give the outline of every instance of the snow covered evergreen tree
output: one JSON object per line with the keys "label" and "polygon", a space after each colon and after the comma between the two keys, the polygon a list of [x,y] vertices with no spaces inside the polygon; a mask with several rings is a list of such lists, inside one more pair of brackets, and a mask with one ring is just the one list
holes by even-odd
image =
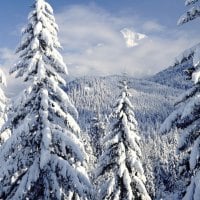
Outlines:
{"label": "snow covered evergreen tree", "polygon": [[[178,148],[182,153],[182,158],[180,162],[180,171],[181,175],[185,177],[185,181],[188,186],[187,187],[183,194],[183,200],[199,200],[200,194],[200,182],[199,184],[200,176],[200,133],[200,96],[200,52],[199,48],[196,48],[193,54],[193,67],[189,68],[186,72],[188,76],[194,83],[193,87],[186,92],[177,100],[176,107],[175,111],[170,114],[161,127],[161,132],[167,132],[175,126],[179,129],[180,135],[178,144]],[[192,9],[191,9],[184,15],[179,20],[178,24],[183,24],[188,22],[200,16],[200,8],[196,5],[199,0],[186,0],[185,3],[186,6],[193,5]]]}
{"label": "snow covered evergreen tree", "polygon": [[16,74],[16,77],[23,77],[25,81],[29,81],[30,85],[18,98],[15,103],[13,115],[9,118],[3,129],[11,128],[11,137],[1,146],[0,153],[0,199],[9,200],[22,200],[26,199],[33,200],[39,199],[46,200],[55,199],[80,200],[91,199],[92,188],[86,172],[86,166],[87,155],[81,140],[80,129],[75,119],[78,113],[61,87],[65,82],[64,78],[67,73],[67,68],[63,61],[63,58],[57,50],[60,46],[57,36],[58,26],[56,25],[52,7],[44,0],[36,0],[33,6],[33,10],[28,17],[28,24],[23,31],[23,36],[22,41],[17,51],[20,57],[19,62],[9,71]]}
{"label": "snow covered evergreen tree", "polygon": [[98,159],[102,152],[102,140],[105,135],[107,123],[108,123],[108,120],[106,115],[101,115],[99,110],[96,114],[96,115],[93,119],[92,117],[90,131],[91,137],[93,144],[94,153],[97,159]]}
{"label": "snow covered evergreen tree", "polygon": [[168,117],[164,122],[161,127],[161,132],[164,133],[169,132],[173,127],[177,127],[179,130],[179,135],[178,148],[181,153],[183,158],[180,162],[180,172],[185,178],[186,185],[189,185],[183,199],[186,200],[194,199],[195,200],[199,199],[200,193],[199,194],[200,188],[199,182],[200,178],[200,164],[199,166],[200,158],[200,148],[199,150],[200,142],[200,137],[199,133],[200,127],[200,115],[199,117],[200,109],[200,85],[199,78],[196,79],[196,75],[200,76],[194,72],[189,74],[196,80],[194,86],[186,92],[178,99],[176,104],[175,109]]}
{"label": "snow covered evergreen tree", "polygon": [[197,18],[198,17],[200,17],[200,8],[198,4],[199,0],[185,0],[185,6],[191,6],[192,4],[192,8],[191,8],[182,16],[181,17],[178,22],[179,25],[186,23]]}
{"label": "snow covered evergreen tree", "polygon": [[137,123],[135,119],[133,111],[133,107],[129,99],[130,94],[128,91],[126,83],[125,82],[120,98],[117,102],[116,109],[113,114],[114,118],[114,123],[111,130],[108,135],[104,137],[105,143],[105,148],[104,152],[100,158],[96,173],[96,176],[99,177],[101,183],[99,189],[99,193],[98,200],[131,200],[135,199],[140,200],[147,200],[151,199],[147,192],[144,184],[146,180],[141,162],[140,163],[141,152],[139,144],[140,137],[138,135]]}
{"label": "snow covered evergreen tree", "polygon": [[[3,90],[0,87],[0,127],[2,127],[5,122],[5,121],[7,117],[7,110],[8,100],[5,95]],[[0,135],[0,144],[2,143],[9,138],[10,134],[10,131],[8,130],[6,131],[5,131],[1,134]],[[6,86],[6,77],[3,71],[1,69],[0,72],[0,83],[1,85]]]}

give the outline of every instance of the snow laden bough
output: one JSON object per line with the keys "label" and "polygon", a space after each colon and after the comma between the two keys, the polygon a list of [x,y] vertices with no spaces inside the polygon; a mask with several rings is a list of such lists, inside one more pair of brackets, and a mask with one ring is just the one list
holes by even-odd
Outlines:
{"label": "snow laden bough", "polygon": [[[2,127],[5,122],[6,118],[7,118],[7,114],[8,100],[5,95],[3,89],[0,88],[0,127]],[[0,145],[7,140],[10,136],[10,131],[8,130],[6,131],[5,131],[1,134],[0,135]],[[0,84],[5,87],[7,85],[6,81],[6,77],[3,71],[1,69],[0,71]]]}
{"label": "snow laden bough", "polygon": [[192,6],[185,14],[181,16],[178,22],[178,25],[181,25],[186,23],[197,18],[198,17],[200,17],[200,6],[196,4],[200,1],[198,0],[185,0],[185,5],[187,6],[191,6],[192,4]]}
{"label": "snow laden bough", "polygon": [[[200,158],[200,136],[199,132],[200,128],[200,115],[199,117],[200,109],[200,49],[198,44],[192,51],[193,61],[193,66],[185,72],[188,74],[189,79],[192,79],[194,84],[192,88],[185,92],[177,101],[175,109],[164,122],[161,127],[161,132],[164,133],[168,132],[174,127],[179,128],[180,136],[178,144],[178,148],[183,154],[182,158],[179,164],[180,166],[180,173],[185,179],[187,185],[185,190],[183,193],[183,200],[199,200],[200,196],[200,164],[199,166]],[[179,24],[182,24],[192,20],[200,16],[200,8],[196,5],[199,0],[186,0],[185,3],[186,6],[192,5],[193,7],[187,12],[188,13],[179,19]]]}
{"label": "snow laden bough", "polygon": [[4,125],[4,130],[8,128],[11,130],[11,137],[0,147],[0,199],[18,200],[27,199],[31,200],[40,199],[45,200],[54,199],[58,200],[65,199],[69,200],[74,199],[85,200],[92,199],[92,188],[86,170],[87,155],[81,140],[80,129],[75,120],[77,112],[67,95],[59,85],[65,84],[64,77],[67,73],[67,68],[63,61],[62,57],[57,50],[60,46],[57,36],[58,26],[56,25],[51,6],[43,0],[36,0],[33,6],[33,10],[29,15],[28,20],[28,24],[23,31],[23,36],[22,41],[17,51],[20,55],[19,62],[9,71],[16,74],[16,77],[23,77],[25,81],[29,81],[30,85],[18,98],[15,102],[12,114]]}
{"label": "snow laden bough", "polygon": [[130,94],[129,93],[126,85],[125,85],[119,100],[118,100],[115,112],[113,114],[114,118],[114,122],[112,126],[111,130],[108,135],[104,137],[105,146],[105,150],[100,158],[96,173],[100,183],[99,185],[98,198],[100,200],[131,200],[135,199],[142,200],[149,200],[151,199],[147,192],[144,184],[146,180],[140,159],[141,155],[141,151],[139,145],[140,136],[138,136],[137,123],[134,116],[133,109],[132,105],[128,98]]}

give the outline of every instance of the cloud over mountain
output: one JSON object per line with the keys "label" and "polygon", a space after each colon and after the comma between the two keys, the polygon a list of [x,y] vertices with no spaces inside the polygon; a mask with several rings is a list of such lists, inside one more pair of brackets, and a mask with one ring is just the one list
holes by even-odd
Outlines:
{"label": "cloud over mountain", "polygon": [[[120,15],[115,15],[98,7],[93,4],[88,6],[77,5],[65,7],[58,13],[56,13],[56,21],[58,22],[60,30],[59,34],[59,38],[63,47],[62,54],[67,65],[71,76],[98,75],[105,75],[120,74],[125,72],[134,77],[140,77],[154,74],[159,71],[168,66],[173,62],[175,57],[180,54],[183,50],[188,48],[199,42],[199,38],[198,34],[192,34],[181,31],[180,32],[178,26],[176,30],[171,30],[159,23],[153,20],[144,20],[139,17],[131,16],[124,13]],[[6,73],[8,80],[9,93],[14,93],[20,87],[21,89],[21,81],[18,81],[8,74],[9,69],[14,63],[17,57],[14,53],[14,49],[9,49],[5,47],[0,49],[0,64]],[[20,39],[20,32],[18,36]]]}
{"label": "cloud over mountain", "polygon": [[[103,75],[118,74],[126,72],[136,77],[139,77],[153,74],[170,65],[178,54],[198,42],[198,35],[193,35],[192,37],[187,33],[179,31],[178,26],[176,30],[170,30],[158,23],[152,20],[146,21],[134,16],[116,16],[94,5],[90,6],[82,6],[79,5],[67,7],[61,12],[56,15],[57,22],[60,26],[60,38],[64,49],[63,53],[65,60],[68,65],[70,74],[75,76],[88,75]],[[130,46],[135,48],[126,48]]]}

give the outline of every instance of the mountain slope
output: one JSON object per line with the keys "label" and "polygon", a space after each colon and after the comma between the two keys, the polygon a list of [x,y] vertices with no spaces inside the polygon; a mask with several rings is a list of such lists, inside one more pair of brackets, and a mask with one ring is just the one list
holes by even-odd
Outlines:
{"label": "mountain slope", "polygon": [[[83,129],[87,129],[92,119],[98,111],[107,115],[111,114],[113,104],[118,96],[120,91],[118,87],[120,81],[124,80],[124,77],[120,76],[109,76],[107,77],[86,77],[78,78],[68,83],[66,90],[69,95],[73,100],[79,112],[79,121]],[[130,77],[126,77],[130,91],[132,95],[131,100],[135,108],[135,113],[140,127],[143,132],[146,132],[147,129],[154,128],[162,122],[173,109],[173,104],[177,96],[183,93],[181,89],[174,88],[159,84],[151,81],[132,78]]]}
{"label": "mountain slope", "polygon": [[187,69],[192,67],[193,65],[193,60],[192,53],[185,57],[176,63],[172,66],[166,69],[147,79],[149,81],[155,82],[160,84],[175,88],[180,89],[187,89],[191,87],[192,83],[191,81],[187,80],[187,76],[185,72]]}

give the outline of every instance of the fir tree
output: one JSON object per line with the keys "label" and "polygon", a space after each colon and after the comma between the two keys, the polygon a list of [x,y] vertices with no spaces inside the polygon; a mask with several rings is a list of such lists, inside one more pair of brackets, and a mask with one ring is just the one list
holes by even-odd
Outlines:
{"label": "fir tree", "polygon": [[137,123],[135,119],[133,111],[133,107],[129,99],[130,94],[127,89],[127,85],[125,84],[119,100],[117,102],[116,109],[113,114],[114,118],[114,123],[111,130],[108,135],[104,137],[105,144],[105,148],[104,152],[101,157],[97,168],[96,175],[99,179],[102,184],[100,184],[98,200],[131,200],[135,199],[142,200],[149,200],[150,198],[147,192],[144,184],[146,180],[141,162],[140,163],[141,152],[139,144],[140,137],[138,135]]}
{"label": "fir tree", "polygon": [[[183,94],[177,101],[175,105],[175,110],[169,116],[165,121],[161,127],[161,132],[168,132],[171,128],[176,127],[179,129],[180,136],[178,144],[178,148],[182,154],[182,158],[179,165],[180,174],[185,177],[185,181],[187,185],[187,187],[183,194],[183,200],[199,200],[200,194],[200,186],[199,182],[200,178],[200,132],[200,79],[200,54],[198,54],[198,48],[193,55],[193,67],[189,68],[186,72],[189,78],[187,79],[192,79],[194,84],[193,87]],[[200,16],[200,9],[197,4],[198,0],[186,0],[184,5],[188,6],[193,5],[193,7],[184,15],[179,20],[178,24],[183,24],[188,22]]]}
{"label": "fir tree", "polygon": [[63,58],[57,50],[60,46],[57,36],[58,29],[53,14],[53,10],[49,4],[43,0],[36,0],[33,6],[33,10],[28,17],[28,24],[23,31],[23,36],[22,41],[17,51],[20,58],[18,63],[9,71],[16,74],[16,77],[23,77],[25,81],[29,81],[30,85],[19,97],[15,102],[13,109],[13,114],[5,124],[4,129],[11,128],[11,136],[2,146],[0,150],[0,199],[19,200],[28,199],[30,200],[69,199],[90,199],[91,193],[91,185],[85,169],[87,155],[81,140],[80,129],[75,119],[78,113],[61,87],[65,82],[64,78],[67,73],[67,68],[63,61]]}

